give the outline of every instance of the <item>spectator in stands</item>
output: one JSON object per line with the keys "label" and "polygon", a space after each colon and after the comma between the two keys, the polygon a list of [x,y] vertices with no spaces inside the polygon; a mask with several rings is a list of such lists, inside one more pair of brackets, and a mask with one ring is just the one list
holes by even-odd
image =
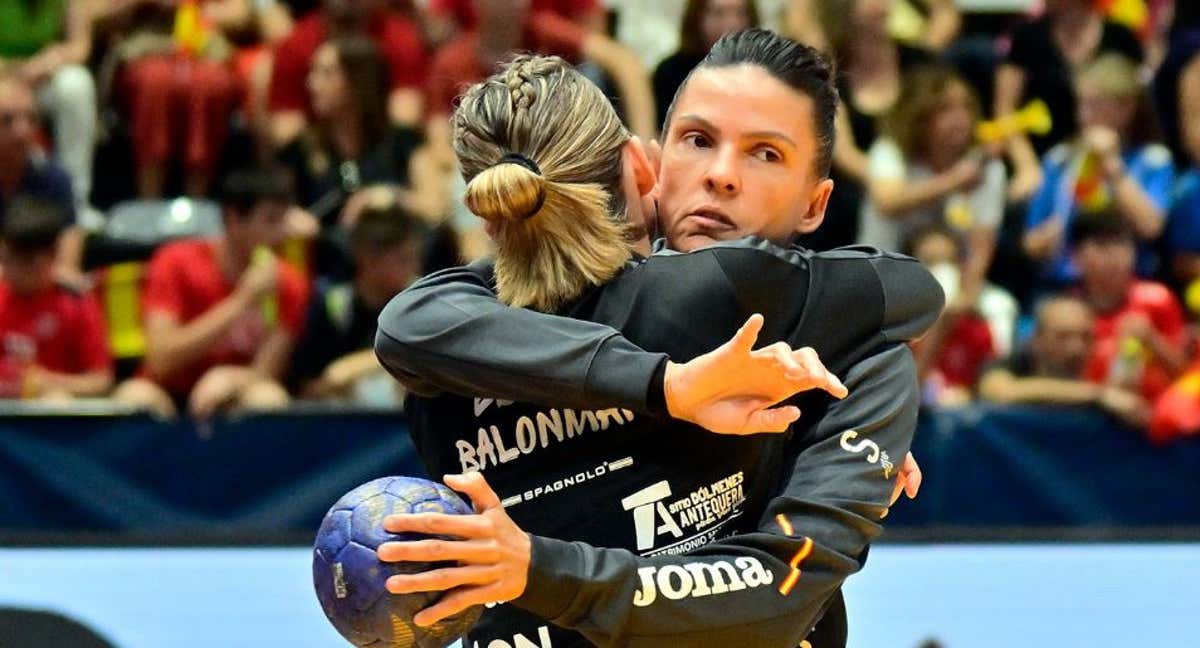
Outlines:
{"label": "spectator in stands", "polygon": [[447,209],[446,180],[438,176],[436,168],[423,144],[423,136],[412,127],[392,125],[388,115],[388,75],[386,62],[373,42],[364,36],[348,36],[329,41],[318,47],[308,79],[313,120],[299,136],[280,151],[279,158],[296,176],[298,201],[325,225],[335,224],[341,216],[342,208],[354,193],[369,185],[386,184],[401,190],[407,206],[429,219],[443,217]]}
{"label": "spectator in stands", "polygon": [[1007,149],[1015,167],[1009,195],[1018,200],[1029,198],[1043,185],[1038,158],[1053,146],[1076,134],[1079,125],[1072,71],[1105,54],[1119,54],[1139,65],[1143,59],[1143,49],[1136,35],[1126,26],[1104,19],[1094,0],[1045,0],[1046,13],[1040,18],[1022,25],[1014,31],[1008,57],[997,72],[994,105],[996,116],[1007,116],[1034,98],[1044,100],[1053,116],[1053,127],[1047,135],[1030,138],[1019,135],[1009,138]]}
{"label": "spectator in stands", "polygon": [[[580,63],[585,59],[598,65],[614,82],[618,89],[626,122],[634,132],[647,139],[657,135],[656,114],[648,74],[636,54],[599,31],[578,22],[551,8],[543,8],[539,2],[513,3],[508,0],[474,0],[475,29],[464,32],[441,47],[434,57],[429,76],[428,96],[430,120],[427,135],[442,150],[449,150],[449,133],[446,119],[453,107],[453,101],[466,86],[483,79],[514,49],[561,56],[572,63]],[[581,6],[599,8],[598,1],[588,0]],[[583,11],[576,11],[576,15],[589,15]]]}
{"label": "spectator in stands", "polygon": [[1106,54],[1085,65],[1077,75],[1080,136],[1049,150],[1043,164],[1044,183],[1029,206],[1022,244],[1028,257],[1042,263],[1044,276],[1052,284],[1065,285],[1077,278],[1077,270],[1071,265],[1070,238],[1071,222],[1080,211],[1111,211],[1125,221],[1140,242],[1137,269],[1141,276],[1151,276],[1159,269],[1151,246],[1162,234],[1174,180],[1174,169],[1170,152],[1156,140],[1157,131],[1150,101],[1139,79],[1134,62],[1116,54]]}
{"label": "spectator in stands", "polygon": [[157,250],[148,267],[143,303],[147,349],[141,375],[120,385],[115,396],[119,401],[150,410],[162,416],[173,417],[184,403],[191,414],[202,419],[222,409],[264,409],[285,406],[290,398],[279,382],[288,363],[291,349],[302,328],[308,288],[301,276],[288,265],[278,262],[270,250],[282,240],[292,192],[290,178],[283,170],[235,170],[225,181],[221,193],[224,233],[215,239],[187,240],[170,243]]}
{"label": "spectator in stands", "polygon": [[281,41],[289,35],[294,27],[296,22],[319,8],[321,0],[260,0],[255,3],[257,27],[258,31],[264,42],[273,45]]}
{"label": "spectator in stands", "polygon": [[274,53],[268,100],[271,138],[274,144],[282,145],[292,141],[305,127],[312,115],[312,107],[305,85],[317,51],[324,42],[333,38],[357,35],[366,36],[373,40],[387,62],[389,77],[388,114],[392,123],[411,126],[419,123],[423,110],[421,90],[425,82],[427,62],[420,29],[415,23],[405,17],[389,11],[382,0],[323,0],[320,8],[299,19],[288,36],[277,44]]}
{"label": "spectator in stands", "polygon": [[[184,192],[192,196],[208,195],[241,89],[230,62],[233,49],[224,34],[242,28],[253,19],[249,0],[203,0],[197,4],[146,0],[121,0],[97,3],[97,22],[118,35],[117,57],[123,64],[119,82],[128,114],[139,194],[144,199],[164,196],[168,173],[174,161],[183,166]],[[175,33],[176,20],[193,11],[199,13],[194,31]]]}
{"label": "spectator in stands", "polygon": [[[476,0],[430,0],[422,15],[432,44],[440,45],[461,34],[476,31],[480,22],[480,13]],[[530,12],[549,11],[570,21],[589,31],[605,32],[605,6],[598,0],[524,0],[524,3],[509,3],[514,5],[527,4]],[[548,50],[544,53],[568,57],[573,53],[571,49],[559,51]]]}
{"label": "spectator in stands", "polygon": [[932,223],[943,223],[964,239],[966,266],[962,281],[962,299],[971,304],[977,302],[995,250],[996,234],[1003,214],[1006,182],[1003,164],[982,154],[974,145],[974,129],[979,117],[979,105],[969,86],[950,69],[939,65],[922,65],[907,73],[895,106],[883,120],[883,136],[876,140],[868,154],[868,194],[860,215],[859,242],[896,252],[917,228]]}
{"label": "spectator in stands", "polygon": [[1184,2],[1174,8],[1175,15],[1169,35],[1168,48],[1161,65],[1155,74],[1153,88],[1158,114],[1162,123],[1164,139],[1177,160],[1197,159],[1188,152],[1200,151],[1200,119],[1180,119],[1181,115],[1195,115],[1200,106],[1200,3]]}
{"label": "spectator in stands", "polygon": [[1081,273],[1080,296],[1096,313],[1095,348],[1086,369],[1085,377],[1099,384],[1109,384],[1138,392],[1151,401],[1163,392],[1186,364],[1185,347],[1187,335],[1182,307],[1170,289],[1160,283],[1136,279],[1134,272],[1136,246],[1133,234],[1127,222],[1111,213],[1102,212],[1080,216],[1075,220],[1073,238],[1076,242],[1074,257]]}
{"label": "spectator in stands", "polygon": [[74,196],[81,206],[89,200],[97,126],[97,104],[95,83],[91,74],[85,66],[91,52],[91,24],[90,3],[64,0],[2,0],[0,4],[0,24],[7,26],[0,30],[0,73],[14,74],[36,89],[40,105],[50,116],[56,157],[71,177]]}
{"label": "spectator in stands", "polygon": [[714,43],[725,33],[759,26],[759,17],[754,0],[688,0],[679,30],[679,49],[659,63],[652,76],[655,103],[657,108],[657,125],[665,124],[666,112],[679,88],[689,74],[709,51]]}
{"label": "spectator in stands", "polygon": [[82,276],[80,271],[84,238],[81,230],[75,226],[75,203],[69,178],[64,170],[43,155],[36,147],[36,135],[38,120],[34,95],[30,86],[18,77],[0,75],[0,226],[4,222],[8,202],[17,194],[27,194],[54,203],[67,228],[58,249],[60,255],[56,268],[61,279],[77,283]]}
{"label": "spectator in stands", "polygon": [[1110,385],[1102,385],[1082,380],[1083,370],[1092,353],[1095,328],[1093,315],[1086,303],[1074,297],[1056,296],[1042,302],[1037,310],[1035,334],[1027,348],[986,368],[979,383],[979,395],[982,400],[1002,404],[1088,405],[1097,406],[1132,425],[1143,426],[1149,418],[1148,402],[1135,392]]}
{"label": "spectator in stands", "polygon": [[18,196],[9,203],[3,223],[0,256],[4,271],[0,283],[0,397],[57,400],[104,395],[113,383],[113,360],[109,350],[103,319],[99,306],[92,296],[57,282],[54,267],[60,236],[64,228],[63,218],[54,203],[27,196]]}
{"label": "spectator in stands", "polygon": [[317,291],[310,305],[304,334],[296,346],[291,369],[291,379],[300,394],[311,398],[350,397],[356,400],[374,400],[361,392],[373,392],[375,387],[394,397],[383,402],[398,402],[393,388],[399,386],[381,367],[374,353],[374,342],[378,317],[384,306],[418,276],[421,266],[419,221],[385,194],[383,202],[365,206],[350,234],[355,266],[354,281],[327,286]]}
{"label": "spectator in stands", "polygon": [[962,20],[960,12],[954,0],[894,0],[890,3],[889,20],[889,33],[898,40],[912,46],[925,48],[937,52],[945,51],[959,36]]}
{"label": "spectator in stands", "polygon": [[[981,371],[997,354],[991,323],[984,313],[984,304],[995,308],[1004,297],[991,294],[1004,292],[997,288],[989,287],[987,302],[983,298],[983,286],[977,289],[973,296],[965,296],[965,267],[962,244],[959,236],[945,225],[934,222],[912,233],[904,250],[930,269],[946,293],[947,305],[939,320],[915,347],[914,353],[926,403],[944,406],[956,406],[968,403]],[[997,328],[1011,335],[1016,309],[1015,300],[1008,296],[1007,313],[991,313],[999,320]]]}
{"label": "spectator in stands", "polygon": [[842,103],[837,126],[839,136],[835,142],[833,179],[838,189],[831,196],[825,224],[814,233],[803,238],[802,243],[816,250],[855,243],[869,167],[866,153],[879,135],[879,121],[895,107],[903,86],[902,80],[905,73],[917,65],[932,62],[934,57],[929,51],[902,44],[892,38],[887,27],[889,3],[883,0],[814,0],[818,24],[823,26],[823,36],[838,67],[838,87]]}
{"label": "spectator in stands", "polygon": [[[1188,283],[1200,278],[1200,120],[1193,117],[1200,113],[1200,4],[1187,3],[1176,8],[1176,30],[1173,35],[1172,48],[1156,81],[1156,91],[1167,93],[1159,95],[1159,107],[1167,125],[1173,126],[1180,160],[1190,161],[1189,169],[1180,176],[1164,238],[1174,278],[1181,283]],[[1181,114],[1193,116],[1189,119],[1180,119]]]}

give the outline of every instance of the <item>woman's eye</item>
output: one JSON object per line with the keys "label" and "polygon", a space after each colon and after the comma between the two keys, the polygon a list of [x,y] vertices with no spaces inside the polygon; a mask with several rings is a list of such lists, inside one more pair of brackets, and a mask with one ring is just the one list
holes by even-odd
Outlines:
{"label": "woman's eye", "polygon": [[777,162],[781,161],[782,157],[778,152],[770,148],[764,148],[755,151],[754,155],[758,159],[765,162]]}
{"label": "woman's eye", "polygon": [[684,142],[692,146],[700,148],[706,148],[711,144],[705,135],[698,133],[690,133],[684,136]]}

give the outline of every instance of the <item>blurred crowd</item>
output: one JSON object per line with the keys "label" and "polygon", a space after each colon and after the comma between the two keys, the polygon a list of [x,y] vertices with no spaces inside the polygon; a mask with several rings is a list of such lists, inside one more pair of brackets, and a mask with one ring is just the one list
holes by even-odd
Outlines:
{"label": "blurred crowd", "polygon": [[928,265],[948,293],[948,309],[916,350],[927,406],[956,407],[978,401],[1098,407],[1160,442],[1200,429],[1200,121],[1185,116],[1200,112],[1200,3],[1165,0],[999,0],[978,14],[969,0],[278,0],[0,0],[0,397],[61,402],[81,398],[109,398],[165,416],[206,416],[236,408],[280,408],[299,398],[394,405],[402,396],[371,353],[377,315],[389,298],[424,273],[488,254],[489,238],[462,207],[447,118],[459,93],[518,49],[562,56],[605,90],[634,134],[656,139],[673,94],[719,36],[751,25],[772,28],[825,51],[836,61],[841,99],[833,174],[836,186],[823,227],[800,242],[817,250],[858,243],[909,253]]}

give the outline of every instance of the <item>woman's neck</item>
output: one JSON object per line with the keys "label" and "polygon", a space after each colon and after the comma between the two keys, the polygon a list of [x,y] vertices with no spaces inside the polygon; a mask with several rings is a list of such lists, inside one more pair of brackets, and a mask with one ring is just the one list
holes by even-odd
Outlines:
{"label": "woman's neck", "polygon": [[365,148],[364,135],[361,118],[356,116],[344,116],[346,117],[331,120],[329,127],[330,143],[341,158],[346,159],[357,159]]}

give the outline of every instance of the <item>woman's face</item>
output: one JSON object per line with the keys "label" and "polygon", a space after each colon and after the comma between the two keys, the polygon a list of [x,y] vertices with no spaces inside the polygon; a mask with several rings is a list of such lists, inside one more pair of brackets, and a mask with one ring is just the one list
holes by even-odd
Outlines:
{"label": "woman's face", "polygon": [[317,117],[329,118],[335,115],[344,107],[348,93],[346,79],[339,62],[337,52],[332,44],[327,43],[320,47],[314,57],[308,77],[308,84],[313,110]]}
{"label": "woman's face", "polygon": [[1077,94],[1080,126],[1084,128],[1095,127],[1105,127],[1121,135],[1125,134],[1136,110],[1136,99],[1108,94],[1086,82],[1078,85]]}
{"label": "woman's face", "polygon": [[947,87],[940,102],[928,122],[928,145],[925,150],[947,150],[952,152],[955,157],[965,154],[973,142],[973,132],[976,118],[969,91],[962,82],[954,82]]}
{"label": "woman's face", "polygon": [[750,18],[747,4],[748,0],[709,0],[702,16],[701,27],[704,35],[707,48],[711,48],[720,37],[727,33],[750,27]]}

